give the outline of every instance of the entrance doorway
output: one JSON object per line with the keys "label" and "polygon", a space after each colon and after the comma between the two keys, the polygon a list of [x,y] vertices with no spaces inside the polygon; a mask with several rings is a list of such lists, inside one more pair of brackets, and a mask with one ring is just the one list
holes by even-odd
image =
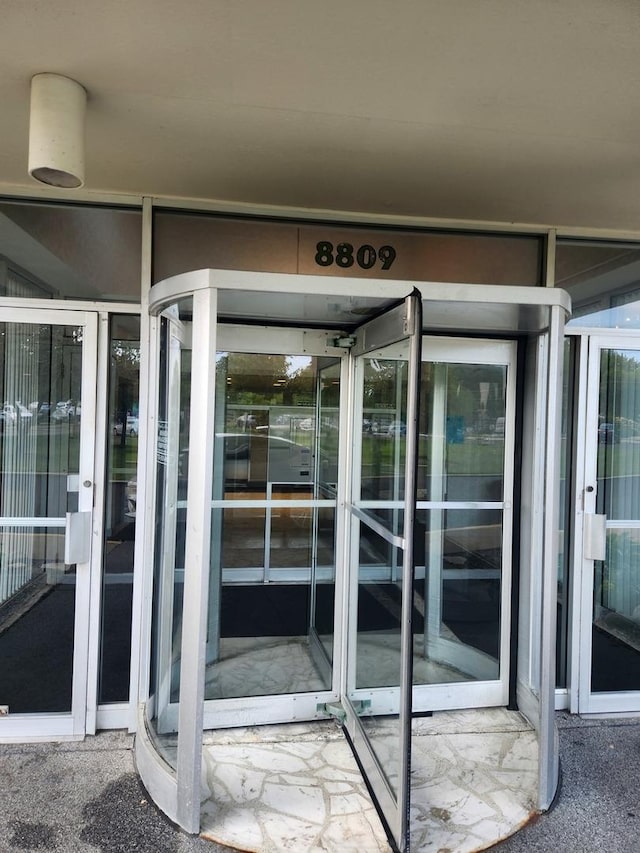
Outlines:
{"label": "entrance doorway", "polygon": [[86,714],[89,620],[89,574],[94,462],[97,314],[80,311],[0,308],[0,496],[0,727],[2,740],[84,735]]}
{"label": "entrance doorway", "polygon": [[[136,746],[140,771],[155,801],[187,830],[198,830],[202,730],[338,718],[397,847],[406,849],[413,716],[444,709],[499,707],[516,700],[532,724],[539,805],[548,806],[557,782],[553,732],[553,672],[548,668],[555,624],[557,457],[545,447],[556,447],[564,295],[528,289],[483,289],[481,306],[476,288],[426,287],[399,301],[382,297],[369,282],[338,281],[201,271],[156,285],[150,305],[158,316],[158,435],[149,465],[155,464],[155,578],[150,691]],[[520,396],[525,452],[521,466],[520,617],[511,624],[516,413],[516,333],[526,356]],[[511,640],[518,640],[518,673],[512,677]],[[239,322],[250,313],[255,317],[251,327]],[[349,316],[375,315],[363,324]]]}
{"label": "entrance doorway", "polygon": [[640,424],[638,420],[638,401],[640,397],[640,350],[634,341],[614,334],[589,336],[587,410],[585,422],[584,541],[582,584],[583,613],[592,615],[582,620],[580,648],[581,670],[580,712],[637,712],[640,707],[640,494],[638,487],[640,468]]}

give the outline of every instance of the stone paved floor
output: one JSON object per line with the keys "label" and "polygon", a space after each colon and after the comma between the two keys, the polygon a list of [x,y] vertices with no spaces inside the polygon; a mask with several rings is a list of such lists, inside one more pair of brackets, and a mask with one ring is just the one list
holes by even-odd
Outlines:
{"label": "stone paved floor", "polygon": [[[378,853],[391,849],[350,749],[340,729],[332,721],[312,724],[258,727],[209,733],[205,747],[205,771],[203,779],[207,795],[202,808],[202,836],[245,851],[310,853],[351,851]],[[476,712],[447,712],[414,721],[412,775],[412,852],[429,853],[446,850],[464,853],[484,849],[510,834],[528,820],[534,809],[537,772],[536,736],[520,716],[503,710]],[[393,768],[393,751],[397,742],[392,724],[372,719],[368,727],[374,747],[384,766]]]}

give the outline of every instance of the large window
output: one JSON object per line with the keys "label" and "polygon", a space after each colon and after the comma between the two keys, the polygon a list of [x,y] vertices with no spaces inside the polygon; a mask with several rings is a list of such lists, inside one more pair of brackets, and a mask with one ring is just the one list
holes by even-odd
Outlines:
{"label": "large window", "polygon": [[140,302],[141,236],[141,214],[139,210],[59,204],[38,204],[15,201],[1,201],[0,206],[0,295],[27,298],[80,299]]}

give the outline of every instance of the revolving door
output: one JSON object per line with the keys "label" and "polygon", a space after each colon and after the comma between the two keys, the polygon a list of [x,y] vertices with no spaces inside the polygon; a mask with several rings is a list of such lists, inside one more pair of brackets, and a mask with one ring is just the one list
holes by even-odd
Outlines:
{"label": "revolving door", "polygon": [[[157,408],[148,529],[154,544],[153,603],[149,635],[149,691],[143,698],[136,750],[139,769],[152,797],[171,818],[192,833],[200,827],[201,744],[205,730],[338,718],[397,850],[408,849],[412,720],[432,710],[518,705],[537,731],[539,758],[538,807],[548,807],[558,778],[554,737],[552,648],[555,614],[555,500],[560,342],[568,302],[561,292],[519,288],[488,288],[460,287],[454,296],[436,284],[413,292],[403,282],[386,282],[383,294],[366,281],[332,283],[325,279],[200,271],[155,285],[152,297],[158,359],[156,366]],[[481,610],[487,625],[468,627]],[[521,461],[518,483],[514,479],[515,459]]]}

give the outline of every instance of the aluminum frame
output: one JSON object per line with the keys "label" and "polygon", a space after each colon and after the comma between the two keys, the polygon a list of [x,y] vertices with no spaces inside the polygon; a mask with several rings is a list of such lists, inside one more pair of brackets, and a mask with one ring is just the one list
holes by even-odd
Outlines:
{"label": "aluminum frame", "polygon": [[[90,628],[93,615],[91,589],[93,567],[95,563],[96,530],[92,524],[92,553],[86,562],[76,565],[76,578],[71,709],[69,713],[51,713],[17,714],[0,718],[0,742],[33,741],[64,739],[79,739],[84,737],[87,720],[86,707],[89,699],[88,674],[98,653],[97,648],[90,644]],[[82,363],[81,370],[82,407],[78,477],[78,511],[93,513],[96,405],[97,337],[98,316],[85,305],[83,310],[66,310],[66,305],[58,307],[49,300],[37,300],[40,304],[34,307],[31,301],[13,300],[11,306],[3,302],[0,306],[0,322],[60,326],[81,326],[83,330]],[[64,519],[32,519],[38,527],[65,528]],[[13,519],[1,519],[6,524],[16,526]],[[83,485],[90,482],[90,489]]]}
{"label": "aluminum frame", "polygon": [[[179,276],[155,286],[150,299],[150,310],[154,315],[177,298],[209,289],[226,288],[252,291],[256,289],[284,294],[304,292],[310,278],[306,276],[204,270]],[[570,306],[568,296],[562,291],[551,289],[489,287],[482,289],[482,302],[503,304],[505,300],[524,305],[539,305],[546,308],[551,319],[546,334],[553,347],[551,356],[543,361],[547,365],[546,384],[557,403],[552,403],[551,412],[559,413],[556,397],[559,386],[557,356],[558,340],[562,340],[563,319]],[[537,727],[540,732],[541,778],[541,804],[545,801],[557,777],[556,748],[553,726],[553,688],[547,671],[537,699]],[[480,296],[477,286],[438,284],[419,285],[423,299],[477,302]],[[184,792],[181,823],[191,819],[190,826],[195,826],[195,815],[196,768],[187,760],[183,777],[189,780],[190,792]],[[384,299],[392,290],[388,281],[363,280],[349,280],[349,287],[363,295],[377,295]],[[548,512],[542,527],[545,539],[545,588],[549,585],[553,571],[548,567],[555,562],[551,558],[554,520]],[[345,279],[322,278],[321,290],[328,295],[344,294]],[[539,651],[547,655],[555,626],[555,609],[553,627],[548,619],[542,627]],[[190,757],[198,758],[197,729],[202,736],[202,717],[199,725],[191,726],[188,737]],[[339,605],[342,609],[340,630],[344,631],[348,621],[349,592],[345,584]],[[175,791],[170,773],[163,767],[164,782],[150,780],[150,791],[159,785],[165,793]],[[339,489],[339,505],[347,505],[353,497],[349,482],[345,479]],[[558,467],[553,454],[548,454],[544,460],[545,474],[557,477]],[[354,423],[353,409],[350,403],[341,416],[341,428]],[[339,647],[340,670],[344,674],[348,669],[345,648],[350,644],[342,642]],[[146,767],[155,766],[151,773],[156,774],[161,765],[147,754],[141,762]],[[169,793],[167,813],[175,819],[178,792],[175,799]],[[352,400],[354,387],[351,375],[341,388]],[[556,435],[552,418],[546,435],[551,441]],[[192,694],[183,709],[195,711]],[[345,554],[350,552],[349,535],[344,536]],[[343,679],[339,691],[345,696],[348,686]],[[352,462],[348,448],[344,458]],[[146,739],[140,737],[141,750],[147,749],[142,744]],[[382,702],[385,691],[377,691]],[[405,696],[410,696],[412,691],[405,689]],[[550,601],[547,587],[546,606]]]}
{"label": "aluminum frame", "polygon": [[[582,351],[585,364],[582,376],[580,413],[584,415],[578,438],[583,465],[579,466],[581,481],[576,483],[576,491],[579,496],[575,514],[578,520],[574,542],[574,567],[581,567],[574,572],[576,587],[573,606],[581,615],[574,619],[575,637],[575,661],[578,689],[573,691],[573,706],[576,712],[583,714],[627,714],[640,712],[640,690],[626,691],[594,692],[591,687],[594,561],[587,554],[584,531],[589,516],[596,513],[598,445],[597,441],[601,356],[605,350],[636,350],[640,355],[640,343],[637,332],[618,331],[599,331],[582,337],[583,344]],[[640,529],[640,520],[607,520],[605,529]]]}

